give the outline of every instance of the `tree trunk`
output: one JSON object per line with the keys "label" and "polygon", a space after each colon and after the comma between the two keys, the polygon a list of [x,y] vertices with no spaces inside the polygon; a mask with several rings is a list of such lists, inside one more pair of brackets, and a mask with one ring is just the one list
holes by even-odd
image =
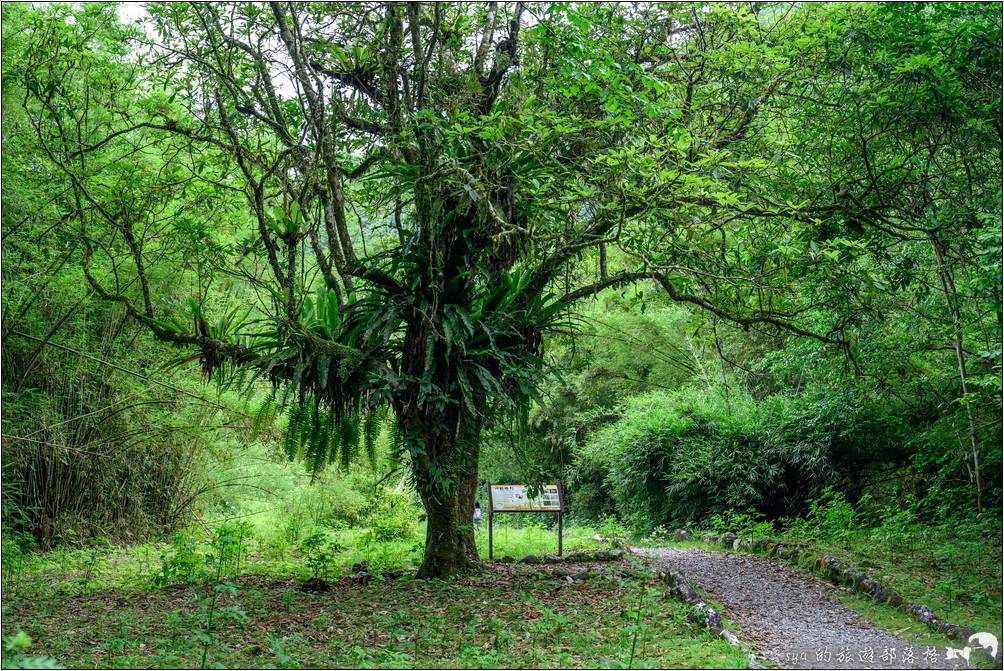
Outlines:
{"label": "tree trunk", "polygon": [[976,491],[977,512],[982,513],[983,484],[980,459],[981,455],[977,438],[971,400],[969,395],[968,380],[963,342],[963,332],[961,320],[961,310],[955,284],[945,262],[944,256],[938,238],[932,233],[930,240],[937,263],[940,281],[951,313],[953,328],[953,344],[960,377],[962,398],[966,413],[970,443],[971,475]]}
{"label": "tree trunk", "polygon": [[420,491],[427,518],[427,527],[424,557],[417,575],[421,578],[444,578],[461,573],[473,567],[478,560],[474,538],[473,517],[474,494],[477,482],[476,476],[457,483],[453,483],[448,492],[435,495]]}
{"label": "tree trunk", "polygon": [[[405,435],[418,436],[424,449],[413,451],[412,464],[417,489],[425,510],[427,523],[424,557],[417,575],[422,578],[442,578],[452,576],[470,569],[479,561],[474,536],[473,514],[477,487],[477,475],[479,451],[479,431],[474,418],[455,414],[448,419],[438,415],[432,423],[422,411],[410,406],[400,410],[399,420]],[[440,429],[445,425],[457,427],[452,431]]]}

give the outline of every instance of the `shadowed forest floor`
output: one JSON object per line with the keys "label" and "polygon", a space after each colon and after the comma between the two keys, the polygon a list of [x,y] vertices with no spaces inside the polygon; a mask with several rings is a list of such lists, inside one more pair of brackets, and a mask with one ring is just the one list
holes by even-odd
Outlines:
{"label": "shadowed forest floor", "polygon": [[234,594],[222,595],[216,609],[216,629],[206,634],[207,604],[200,588],[176,588],[130,593],[116,591],[68,598],[54,594],[41,600],[34,596],[5,601],[4,618],[9,627],[22,629],[33,638],[32,654],[48,654],[67,667],[197,667],[208,643],[208,664],[232,667],[608,667],[738,667],[747,663],[744,655],[687,620],[687,607],[662,597],[662,586],[649,580],[614,575],[623,563],[599,569],[603,573],[587,580],[571,582],[518,565],[491,565],[489,571],[455,582],[408,580],[379,581],[360,587],[343,578],[326,593],[303,592],[295,582],[246,575],[236,581]]}

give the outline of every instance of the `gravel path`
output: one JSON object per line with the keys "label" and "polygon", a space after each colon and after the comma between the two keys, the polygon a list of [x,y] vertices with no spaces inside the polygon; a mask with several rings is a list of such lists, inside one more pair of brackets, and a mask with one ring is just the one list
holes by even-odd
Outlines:
{"label": "gravel path", "polygon": [[915,645],[876,628],[863,620],[858,614],[835,602],[832,597],[833,587],[820,581],[799,576],[783,565],[765,558],[724,552],[662,548],[639,548],[634,551],[682,574],[722,604],[740,639],[751,645],[758,656],[784,668],[969,668],[965,660],[946,660],[946,648],[938,648],[935,662],[926,656],[933,653],[925,646]]}

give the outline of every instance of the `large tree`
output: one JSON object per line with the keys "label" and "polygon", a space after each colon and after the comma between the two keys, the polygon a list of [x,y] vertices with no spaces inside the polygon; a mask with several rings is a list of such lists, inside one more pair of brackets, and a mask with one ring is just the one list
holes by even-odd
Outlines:
{"label": "large tree", "polygon": [[[390,408],[400,449],[407,454],[428,521],[422,576],[450,575],[476,559],[471,525],[481,431],[506,416],[523,418],[539,383],[544,332],[569,326],[570,306],[605,289],[643,282],[748,329],[795,333],[843,349],[854,317],[819,281],[819,264],[804,233],[853,209],[807,178],[786,182],[793,101],[813,96],[815,73],[802,73],[789,43],[806,14],[786,6],[747,7],[420,3],[273,3],[148,4],[148,31],[135,36],[136,49],[99,65],[89,50],[86,22],[38,29],[26,77],[27,107],[49,158],[70,180],[67,215],[79,229],[85,274],[92,288],[167,341],[193,349],[206,374],[248,389],[261,375],[271,380],[288,415],[287,450],[316,470],[372,440],[380,416]],[[151,289],[148,269],[166,257],[200,278],[186,318]],[[246,316],[220,297],[238,285],[254,296]],[[164,165],[134,174],[152,152]],[[97,255],[112,272],[95,271]]]}

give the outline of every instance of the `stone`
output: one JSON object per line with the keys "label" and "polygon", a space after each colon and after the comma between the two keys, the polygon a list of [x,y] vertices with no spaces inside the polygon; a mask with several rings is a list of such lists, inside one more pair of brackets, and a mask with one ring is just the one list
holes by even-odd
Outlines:
{"label": "stone", "polygon": [[565,555],[564,562],[585,562],[592,561],[594,557],[593,553],[582,550],[577,550]]}
{"label": "stone", "polygon": [[718,535],[714,533],[708,532],[710,533],[705,533],[703,537],[706,542],[710,543],[714,543],[718,540]]}
{"label": "stone", "polygon": [[[719,636],[725,640],[731,645],[735,647],[740,647],[741,643],[735,635],[727,629],[723,628],[718,633]],[[760,665],[756,664],[753,655],[749,653],[750,659],[750,663],[749,668],[762,668]]]}
{"label": "stone", "polygon": [[677,529],[674,533],[674,540],[679,541],[685,541],[690,538],[690,534],[684,529]]}
{"label": "stone", "polygon": [[890,597],[890,591],[880,582],[874,578],[869,576],[865,576],[860,579],[859,583],[861,590],[868,594],[878,601],[884,602]]}
{"label": "stone", "polygon": [[724,630],[724,626],[720,616],[714,608],[708,607],[705,612],[705,626],[711,631],[717,634]]}
{"label": "stone", "polygon": [[974,628],[942,622],[940,622],[933,626],[950,639],[964,642],[968,642],[969,637],[977,632]]}
{"label": "stone", "polygon": [[846,568],[839,574],[839,580],[845,584],[860,589],[861,581],[865,576],[865,575],[851,568]]}
{"label": "stone", "polygon": [[545,563],[560,563],[564,560],[562,557],[556,554],[550,553],[544,554],[543,561]]}
{"label": "stone", "polygon": [[821,568],[826,574],[828,576],[833,579],[839,579],[843,568],[841,562],[833,557],[827,556],[822,558],[821,563]]}
{"label": "stone", "polygon": [[906,604],[901,606],[901,610],[910,613],[919,621],[926,624],[937,622],[938,619],[929,607],[923,604]]}
{"label": "stone", "polygon": [[725,547],[731,547],[737,538],[738,537],[734,534],[730,532],[723,535],[720,540],[721,544]]}
{"label": "stone", "polygon": [[321,593],[330,591],[331,587],[326,581],[318,577],[312,577],[304,582],[301,586],[301,590],[307,592],[316,592]]}
{"label": "stone", "polygon": [[518,560],[519,563],[530,564],[539,564],[543,563],[540,557],[533,555],[527,555]]}
{"label": "stone", "polygon": [[673,571],[669,571],[661,574],[661,579],[669,585],[669,595],[690,604],[694,604],[700,602],[700,597],[682,574]]}
{"label": "stone", "polygon": [[595,552],[594,557],[595,561],[617,561],[622,559],[625,554],[623,550],[600,550]]}
{"label": "stone", "polygon": [[677,584],[670,588],[669,592],[672,597],[690,604],[696,603],[700,601],[700,597],[690,585],[684,581]]}
{"label": "stone", "polygon": [[783,543],[779,543],[773,548],[772,555],[773,556],[780,559],[787,559],[791,557],[792,552],[792,548],[788,545]]}
{"label": "stone", "polygon": [[769,539],[762,538],[758,538],[752,540],[750,544],[751,549],[758,552],[763,550],[765,546],[769,543]]}
{"label": "stone", "polygon": [[371,574],[365,571],[360,571],[347,576],[347,581],[354,584],[361,585],[367,585],[372,578]]}
{"label": "stone", "polygon": [[[970,637],[974,636],[977,632],[977,630],[971,627],[959,625],[956,625],[955,633],[958,640],[969,642]],[[990,656],[988,650],[988,657]]]}
{"label": "stone", "polygon": [[582,580],[589,577],[589,571],[587,567],[558,566],[551,571],[552,575],[561,578],[568,578],[574,580]]}
{"label": "stone", "polygon": [[353,573],[357,573],[365,571],[368,569],[368,562],[364,560],[356,563],[352,565],[351,570]]}

